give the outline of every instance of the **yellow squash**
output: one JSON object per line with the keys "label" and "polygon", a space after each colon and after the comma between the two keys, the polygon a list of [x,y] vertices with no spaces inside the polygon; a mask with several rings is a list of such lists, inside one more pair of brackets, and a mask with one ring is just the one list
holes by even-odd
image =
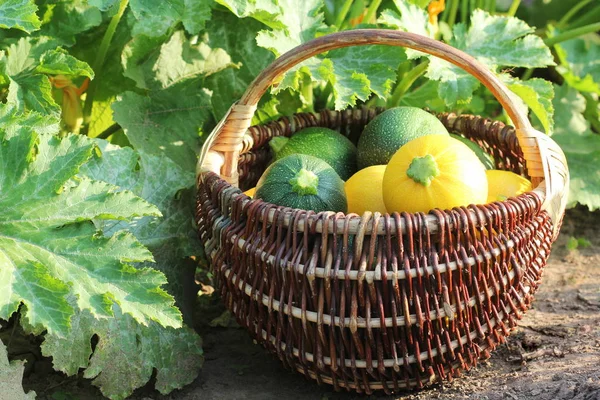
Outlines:
{"label": "yellow squash", "polygon": [[404,145],[394,154],[387,166],[383,181],[383,198],[388,212],[427,212],[433,208],[445,209],[472,204],[481,204],[486,202],[488,189],[485,168],[470,148],[461,142],[449,136],[441,135],[428,135],[413,140]]}
{"label": "yellow squash", "polygon": [[510,197],[513,197],[528,191],[532,190],[531,182],[525,178],[510,171],[493,170],[486,171],[488,182],[488,195],[487,202],[490,203],[496,201],[503,201]]}
{"label": "yellow squash", "polygon": [[385,213],[386,210],[382,194],[382,183],[386,165],[375,165],[363,169],[351,176],[345,183],[345,188],[348,204],[348,213],[362,214],[366,211]]}
{"label": "yellow squash", "polygon": [[255,194],[256,190],[256,187],[252,187],[254,188],[248,189],[248,190],[244,192],[244,194],[251,198],[253,198]]}

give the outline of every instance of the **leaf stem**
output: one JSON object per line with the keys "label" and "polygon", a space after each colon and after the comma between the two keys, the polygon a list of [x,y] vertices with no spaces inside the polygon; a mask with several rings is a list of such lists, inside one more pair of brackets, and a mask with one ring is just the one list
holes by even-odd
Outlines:
{"label": "leaf stem", "polygon": [[345,1],[339,13],[336,18],[335,22],[335,26],[340,30],[343,23],[352,5],[353,1],[354,0],[345,0]]}
{"label": "leaf stem", "polygon": [[92,80],[89,85],[83,110],[83,122],[86,126],[83,132],[87,133],[89,123],[90,121],[92,108],[96,89],[99,81],[99,77],[111,42],[119,22],[128,4],[128,0],[121,0],[120,3],[118,12],[113,16],[105,33],[102,40],[95,60],[93,65],[93,69],[96,75],[96,79]]}
{"label": "leaf stem", "polygon": [[101,139],[106,139],[121,129],[120,125],[116,123],[112,124],[114,125],[111,125],[102,132],[96,136],[96,138]]}
{"label": "leaf stem", "polygon": [[558,28],[563,28],[576,13],[592,1],[593,0],[583,0],[575,5],[561,18],[557,24]]}
{"label": "leaf stem", "polygon": [[464,24],[468,20],[469,12],[469,0],[461,0],[461,20]]}
{"label": "leaf stem", "polygon": [[496,0],[490,0],[489,8],[489,12],[491,13],[495,13],[496,11]]}
{"label": "leaf stem", "polygon": [[509,9],[507,13],[508,16],[514,17],[516,14],[517,10],[520,5],[521,0],[513,0]]}
{"label": "leaf stem", "polygon": [[382,0],[373,0],[369,6],[367,10],[367,12],[363,21],[366,23],[371,23],[371,20],[375,17]]}
{"label": "leaf stem", "polygon": [[305,104],[309,106],[309,111],[314,111],[313,106],[314,108],[313,99],[313,86],[311,78],[307,76],[306,75],[302,81],[301,94],[304,100]]}
{"label": "leaf stem", "polygon": [[405,74],[403,76],[401,80],[395,89],[389,101],[389,106],[394,107],[398,106],[402,97],[414,83],[417,79],[425,73],[429,63],[430,62],[426,61],[419,64]]}
{"label": "leaf stem", "polygon": [[455,24],[458,10],[459,2],[459,0],[452,0],[450,6],[449,15],[447,23],[451,27]]}
{"label": "leaf stem", "polygon": [[523,74],[521,78],[521,80],[525,81],[526,80],[530,79],[535,69],[536,68],[528,68]]}
{"label": "leaf stem", "polygon": [[595,22],[599,20],[600,20],[600,6],[597,6],[588,11],[583,15],[571,23],[571,28],[576,28],[585,25],[589,24],[591,22]]}
{"label": "leaf stem", "polygon": [[588,33],[600,31],[600,22],[595,23],[591,24],[563,32],[555,36],[547,38],[544,41],[547,46],[552,46],[558,43],[579,37]]}

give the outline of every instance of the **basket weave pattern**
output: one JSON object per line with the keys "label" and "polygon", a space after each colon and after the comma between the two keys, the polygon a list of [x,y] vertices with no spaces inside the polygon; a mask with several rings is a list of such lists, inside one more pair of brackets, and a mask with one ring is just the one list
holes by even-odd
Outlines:
{"label": "basket weave pattern", "polygon": [[[502,202],[422,213],[347,215],[296,210],[250,199],[215,173],[205,172],[198,190],[197,217],[199,232],[225,304],[252,336],[289,367],[321,382],[366,393],[382,388],[387,393],[403,388],[421,387],[432,380],[449,379],[474,365],[504,340],[533,299],[553,241],[553,223],[535,191]],[[277,135],[289,135],[307,126],[323,126],[341,131],[355,142],[366,124],[381,110],[357,109],[338,112],[326,110],[320,113],[300,114],[261,126],[251,127],[245,137],[238,166],[241,188],[252,187],[268,163],[268,140]],[[496,159],[498,168],[526,174],[524,159],[514,129],[479,117],[444,114],[439,117],[450,132],[460,133],[479,144]]]}

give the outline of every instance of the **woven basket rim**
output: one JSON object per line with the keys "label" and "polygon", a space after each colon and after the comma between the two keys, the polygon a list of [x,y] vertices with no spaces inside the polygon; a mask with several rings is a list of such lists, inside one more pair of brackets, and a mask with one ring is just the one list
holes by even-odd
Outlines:
{"label": "woven basket rim", "polygon": [[[399,224],[401,234],[405,234],[407,230],[407,218],[413,219],[418,218],[423,226],[433,233],[438,230],[440,213],[450,212],[459,213],[470,213],[477,222],[474,227],[478,228],[485,225],[486,213],[496,214],[510,208],[517,208],[512,198],[527,201],[534,195],[537,202],[541,203],[545,193],[541,185],[515,197],[504,200],[481,204],[471,204],[467,206],[455,207],[451,209],[433,209],[426,212],[403,212],[381,213],[368,211],[362,214],[325,211],[319,213],[309,210],[282,206],[249,197],[242,190],[228,182],[219,175],[210,171],[203,171],[198,174],[197,185],[210,180],[214,184],[225,185],[223,192],[225,201],[229,203],[240,196],[247,197],[242,202],[242,207],[261,207],[260,218],[264,218],[264,212],[268,213],[267,220],[270,224],[278,218],[283,218],[283,227],[290,227],[294,222],[293,217],[299,221],[295,225],[297,232],[303,232],[307,229],[314,233],[321,233],[326,229],[328,233],[340,233],[356,234],[361,232],[366,235],[376,234],[381,235],[388,233],[393,234],[397,233],[396,228]],[[507,128],[514,134],[515,128],[503,122],[470,114],[456,114],[451,112],[433,113],[438,118],[449,115],[466,118],[472,117],[481,118],[485,123],[496,124],[501,128]],[[257,127],[283,123],[292,124],[293,116],[283,116],[266,123],[251,126],[248,131]],[[447,225],[449,229],[455,229],[454,221],[448,221]],[[239,153],[239,158],[250,149],[246,145],[244,151]],[[303,216],[312,223],[306,228]],[[328,222],[335,217],[335,225]],[[320,112],[332,112],[332,110],[324,110]]]}

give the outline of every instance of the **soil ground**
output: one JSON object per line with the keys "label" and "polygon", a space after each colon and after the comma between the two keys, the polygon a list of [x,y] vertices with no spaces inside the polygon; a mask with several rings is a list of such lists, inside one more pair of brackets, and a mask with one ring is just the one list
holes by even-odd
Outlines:
{"label": "soil ground", "polygon": [[[592,213],[579,208],[568,211],[560,236],[554,247],[533,307],[520,322],[518,328],[509,338],[507,343],[499,347],[490,358],[451,383],[437,384],[420,392],[400,393],[394,396],[374,395],[367,398],[416,400],[429,399],[454,399],[523,400],[528,399],[551,400],[600,400],[600,212]],[[221,321],[222,326],[212,327],[201,325],[197,327],[203,336],[206,360],[199,379],[184,389],[163,397],[148,386],[136,392],[132,398],[138,400],[156,400],[271,399],[332,399],[340,400],[363,399],[367,397],[344,392],[337,393],[327,386],[320,386],[298,374],[283,369],[279,361],[253,342],[245,332],[234,324]],[[55,387],[41,386],[35,371],[25,379],[25,386],[35,389],[41,399],[65,400],[70,399],[101,399],[99,392],[87,382],[75,379]],[[586,239],[591,243],[588,247],[569,250],[566,243],[573,237]],[[208,313],[217,316],[223,309],[218,305],[205,308],[204,321]]]}

